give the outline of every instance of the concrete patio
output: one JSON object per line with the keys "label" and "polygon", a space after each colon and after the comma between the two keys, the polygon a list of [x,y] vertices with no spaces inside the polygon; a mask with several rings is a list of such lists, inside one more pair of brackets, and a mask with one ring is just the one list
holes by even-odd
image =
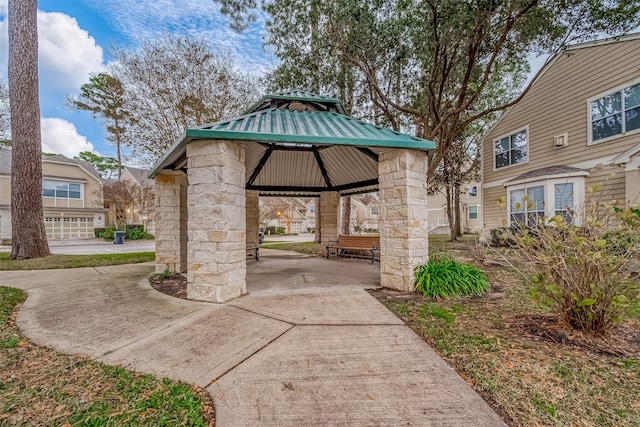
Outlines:
{"label": "concrete patio", "polygon": [[424,342],[364,289],[376,286],[379,279],[379,265],[360,260],[328,260],[320,258],[302,258],[280,251],[274,256],[265,250],[260,261],[247,261],[249,295],[221,304],[186,301],[159,293],[148,285],[146,277],[155,269],[151,264],[45,271],[1,272],[0,284],[25,289],[30,295],[18,315],[18,325],[33,342],[67,353],[82,354],[106,362],[206,387],[215,400],[218,426],[255,425],[297,426],[302,425],[454,425],[458,426],[505,425],[496,413]]}

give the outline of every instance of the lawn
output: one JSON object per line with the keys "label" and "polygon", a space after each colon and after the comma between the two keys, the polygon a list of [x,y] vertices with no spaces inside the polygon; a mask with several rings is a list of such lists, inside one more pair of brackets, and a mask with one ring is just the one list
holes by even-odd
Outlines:
{"label": "lawn", "polygon": [[52,255],[42,258],[19,260],[9,260],[9,252],[0,253],[0,271],[5,270],[31,270],[54,269],[104,266],[147,262],[155,260],[155,253],[151,252],[106,254],[84,255]]}
{"label": "lawn", "polygon": [[373,294],[426,341],[512,425],[640,426],[640,307],[635,307],[632,317],[617,328],[611,337],[604,339],[592,338],[560,329],[546,310],[529,298],[527,281],[514,269],[503,265],[510,254],[474,247],[470,242],[448,243],[436,236],[435,243],[430,237],[431,251],[444,250],[458,260],[473,263],[488,275],[493,290],[483,296],[444,300],[425,299],[415,294],[383,290]]}
{"label": "lawn", "polygon": [[313,242],[296,242],[274,243],[269,243],[265,242],[264,244],[260,245],[260,248],[293,251],[305,254],[314,255],[322,255],[325,248],[322,244],[318,244]]}
{"label": "lawn", "polygon": [[65,426],[118,426],[122,425],[133,426],[213,426],[215,421],[212,401],[204,389],[181,383],[157,378],[151,375],[136,373],[118,367],[110,366],[81,357],[60,354],[50,349],[35,345],[22,336],[15,324],[15,308],[26,298],[22,290],[0,286],[0,425],[7,426],[30,425]]}

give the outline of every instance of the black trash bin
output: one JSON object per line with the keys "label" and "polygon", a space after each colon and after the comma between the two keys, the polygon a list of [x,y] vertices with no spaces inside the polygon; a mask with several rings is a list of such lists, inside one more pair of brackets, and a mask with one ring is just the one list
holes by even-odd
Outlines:
{"label": "black trash bin", "polygon": [[125,231],[115,231],[114,234],[114,244],[124,244]]}

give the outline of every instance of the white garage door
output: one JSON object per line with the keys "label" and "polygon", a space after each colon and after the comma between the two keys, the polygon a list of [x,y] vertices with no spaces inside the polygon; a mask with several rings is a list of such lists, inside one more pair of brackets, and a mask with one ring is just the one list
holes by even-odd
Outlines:
{"label": "white garage door", "polygon": [[92,238],[94,237],[93,224],[93,217],[45,217],[45,225],[48,239],[77,239]]}

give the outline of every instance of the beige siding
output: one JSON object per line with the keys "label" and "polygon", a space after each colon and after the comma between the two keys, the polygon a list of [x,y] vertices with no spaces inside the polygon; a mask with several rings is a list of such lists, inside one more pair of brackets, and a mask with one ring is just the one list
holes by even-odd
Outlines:
{"label": "beige siding", "polygon": [[0,205],[4,205],[9,206],[11,202],[11,187],[10,189],[11,184],[10,175],[0,175]]}
{"label": "beige siding", "polygon": [[633,171],[629,171],[625,173],[626,189],[626,201],[631,204],[634,205],[640,204],[640,169]]}
{"label": "beige siding", "polygon": [[[49,239],[63,239],[90,238],[94,237],[94,218],[103,214],[101,210],[103,206],[101,190],[101,182],[88,172],[77,165],[51,162],[44,160],[43,165],[43,179],[55,179],[63,181],[74,181],[83,183],[84,200],[70,199],[43,198],[45,226]],[[1,175],[0,180],[0,205],[10,206],[10,175]],[[0,237],[9,239],[11,235],[10,218],[10,208],[0,210]]]}
{"label": "beige siding", "polygon": [[497,187],[489,189],[484,189],[483,192],[482,204],[483,214],[483,229],[485,230],[503,226],[506,225],[507,218],[506,215],[506,207],[501,207],[498,201],[502,199],[506,202],[506,189],[503,187]]}
{"label": "beige siding", "polygon": [[[76,179],[84,182],[84,207],[89,208],[100,208],[103,206],[102,197],[102,188],[101,183],[96,180],[96,178],[77,165],[49,162],[44,160],[43,165],[43,178]],[[72,201],[69,207],[83,207],[82,202]],[[45,199],[45,206],[55,206]],[[65,206],[58,205],[58,207],[67,207],[65,203]]]}
{"label": "beige siding", "polygon": [[[596,168],[590,170],[590,175],[587,179],[585,184],[587,188],[592,187],[599,186],[600,190],[592,195],[600,200],[601,197],[604,203],[605,202],[616,200],[619,206],[623,206],[626,202],[625,175],[623,169],[613,166]],[[586,198],[589,198],[589,194],[587,194]]]}
{"label": "beige siding", "polygon": [[[536,81],[522,100],[508,111],[484,139],[482,151],[483,159],[483,184],[499,184],[529,171],[552,165],[569,165],[589,169],[591,177],[586,184],[601,180],[612,172],[617,172],[617,177],[606,188],[612,192],[611,196],[624,198],[625,192],[623,168],[605,167],[594,169],[597,163],[605,164],[615,156],[640,143],[640,133],[622,136],[605,142],[587,145],[588,131],[588,99],[640,79],[640,61],[637,54],[640,50],[640,40],[636,39],[567,51],[555,60]],[[529,163],[494,170],[493,140],[527,126],[529,129]],[[488,226],[497,222],[496,212],[492,207],[491,201],[498,192],[506,193],[503,188],[499,190],[485,188],[484,215],[484,221]],[[568,146],[554,148],[553,137],[568,132]]]}
{"label": "beige siding", "polygon": [[122,169],[120,180],[126,180],[130,181],[135,184],[140,185],[127,168],[126,167]]}

